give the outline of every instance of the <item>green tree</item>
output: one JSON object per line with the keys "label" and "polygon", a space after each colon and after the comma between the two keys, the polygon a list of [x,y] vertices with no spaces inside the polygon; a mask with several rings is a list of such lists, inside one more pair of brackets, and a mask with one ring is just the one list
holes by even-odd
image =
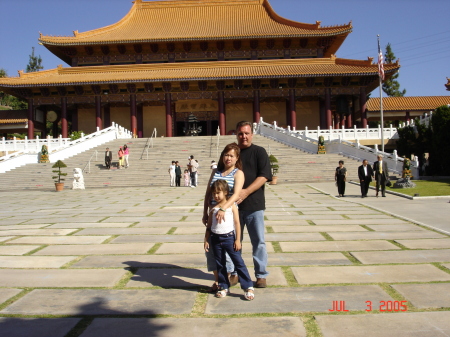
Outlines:
{"label": "green tree", "polygon": [[[382,86],[383,91],[390,97],[403,97],[406,93],[406,89],[400,90],[400,85],[396,78],[400,77],[398,71],[397,73],[389,78],[390,79],[385,80]],[[390,43],[388,43],[386,47],[385,60],[386,63],[393,63],[396,59],[396,57],[393,52]]]}
{"label": "green tree", "polygon": [[32,53],[33,54],[29,55],[29,62],[26,68],[26,72],[35,72],[45,68],[42,65],[42,59],[40,55],[39,56],[35,56],[34,49],[34,47],[32,47]]}
{"label": "green tree", "polygon": [[450,175],[450,156],[447,155],[450,151],[450,106],[445,105],[436,109],[433,115],[431,123],[432,133],[432,144],[429,161],[433,175]]}

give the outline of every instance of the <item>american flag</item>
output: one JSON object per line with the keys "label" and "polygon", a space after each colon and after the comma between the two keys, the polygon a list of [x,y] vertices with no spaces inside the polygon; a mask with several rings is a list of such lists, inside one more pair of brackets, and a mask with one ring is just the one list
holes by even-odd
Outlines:
{"label": "american flag", "polygon": [[380,76],[381,80],[384,80],[385,76],[384,72],[383,59],[383,55],[382,51],[380,47],[380,42],[378,37],[378,66],[379,78]]}

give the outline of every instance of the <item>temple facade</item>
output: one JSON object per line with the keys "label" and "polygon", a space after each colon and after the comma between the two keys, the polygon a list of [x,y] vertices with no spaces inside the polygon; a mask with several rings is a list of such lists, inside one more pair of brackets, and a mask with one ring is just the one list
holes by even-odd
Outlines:
{"label": "temple facade", "polygon": [[[110,126],[112,121],[129,129],[138,137],[149,137],[155,128],[160,137],[184,136],[189,128],[189,120],[195,119],[201,128],[200,135],[214,135],[219,127],[221,135],[232,133],[237,122],[243,120],[258,122],[261,115],[268,122],[277,121],[278,125],[296,128],[337,128],[367,125],[367,94],[378,86],[378,67],[372,59],[356,60],[337,58],[336,53],[352,29],[351,23],[323,28],[320,22],[310,24],[291,21],[276,14],[267,0],[144,1],[136,0],[128,13],[117,23],[98,29],[81,33],[77,31],[68,37],[40,35],[39,42],[68,65],[33,73],[19,72],[19,77],[0,78],[0,90],[28,100],[28,138],[34,138],[35,132],[45,132],[45,120],[60,123],[63,137],[67,137],[70,130],[81,130],[87,133]],[[395,63],[383,65],[387,79],[397,72],[400,66]]]}

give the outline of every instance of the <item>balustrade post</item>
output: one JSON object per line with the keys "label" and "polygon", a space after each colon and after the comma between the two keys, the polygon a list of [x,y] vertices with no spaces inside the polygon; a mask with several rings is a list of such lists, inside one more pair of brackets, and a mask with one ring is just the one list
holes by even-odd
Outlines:
{"label": "balustrade post", "polygon": [[380,125],[378,125],[378,138],[381,139],[381,132],[383,132],[383,131]]}
{"label": "balustrade post", "polygon": [[366,129],[366,139],[369,139],[369,127],[367,124]]}
{"label": "balustrade post", "polygon": [[60,146],[62,146],[62,135],[60,134],[58,138],[59,147]]}
{"label": "balustrade post", "polygon": [[360,148],[360,144],[358,139],[356,139],[356,146],[358,150]]}
{"label": "balustrade post", "polygon": [[358,139],[357,134],[357,129],[355,124],[354,126],[354,131],[353,129],[354,135],[354,139],[357,140]]}
{"label": "balustrade post", "polygon": [[97,134],[100,130],[100,129],[97,125],[96,130]]}
{"label": "balustrade post", "polygon": [[39,139],[40,139],[38,135],[36,137],[36,151],[39,152]]}
{"label": "balustrade post", "polygon": [[3,152],[6,152],[6,146],[5,137],[2,137],[2,144]]}
{"label": "balustrade post", "polygon": [[272,122],[274,123],[274,128],[276,131],[277,126],[277,122],[276,121]]}
{"label": "balustrade post", "polygon": [[305,137],[308,137],[308,128],[309,127],[305,126]]}
{"label": "balustrade post", "polygon": [[16,151],[17,151],[17,143],[15,135],[13,138],[13,150]]}
{"label": "balustrade post", "polygon": [[25,136],[24,141],[24,150],[28,150],[28,138],[29,137]]}
{"label": "balustrade post", "polygon": [[374,146],[375,154],[378,154],[379,150],[378,148],[378,144],[375,144]]}
{"label": "balustrade post", "polygon": [[343,125],[342,124],[341,129],[342,138],[345,139],[345,125]]}
{"label": "balustrade post", "polygon": [[397,150],[394,150],[393,152],[394,160],[397,161],[398,159]]}

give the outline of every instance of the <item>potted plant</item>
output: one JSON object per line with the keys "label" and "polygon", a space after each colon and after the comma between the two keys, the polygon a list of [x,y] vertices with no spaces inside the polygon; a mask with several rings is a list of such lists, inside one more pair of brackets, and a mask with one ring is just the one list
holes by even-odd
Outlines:
{"label": "potted plant", "polygon": [[58,170],[51,171],[57,175],[51,177],[54,179],[56,189],[57,193],[58,191],[62,191],[64,187],[64,182],[60,182],[65,180],[65,179],[60,177],[65,176],[68,174],[66,173],[61,172],[61,168],[64,168],[68,166],[60,160],[59,160],[51,167],[53,168],[57,168]]}
{"label": "potted plant", "polygon": [[270,154],[269,159],[272,175],[272,181],[268,184],[272,185],[276,185],[277,183],[277,175],[279,168],[278,161],[276,157]]}

